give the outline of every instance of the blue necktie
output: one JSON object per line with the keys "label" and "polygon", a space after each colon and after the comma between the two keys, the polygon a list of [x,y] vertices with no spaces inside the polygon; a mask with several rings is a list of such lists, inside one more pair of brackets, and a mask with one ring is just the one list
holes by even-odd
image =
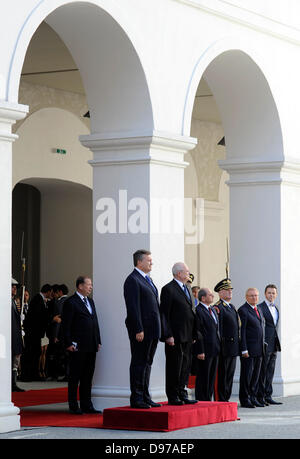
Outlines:
{"label": "blue necktie", "polygon": [[146,275],[145,277],[148,283],[152,286],[152,283],[150,277]]}
{"label": "blue necktie", "polygon": [[184,290],[184,291],[188,299],[190,300],[190,296],[186,285],[184,283],[184,288],[183,286]]}
{"label": "blue necktie", "polygon": [[156,287],[154,285],[150,277],[146,275],[145,278],[151,287],[155,292],[156,294],[157,292]]}

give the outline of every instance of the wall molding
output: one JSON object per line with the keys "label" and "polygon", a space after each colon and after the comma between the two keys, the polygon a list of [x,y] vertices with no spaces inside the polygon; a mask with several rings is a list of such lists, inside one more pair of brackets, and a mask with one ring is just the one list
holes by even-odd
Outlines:
{"label": "wall molding", "polygon": [[300,30],[290,25],[275,20],[251,10],[240,7],[224,0],[172,0],[185,5],[225,19],[256,31],[257,32],[263,33],[281,40],[286,41],[292,44],[300,46]]}
{"label": "wall molding", "polygon": [[99,134],[93,134],[79,137],[83,146],[90,149],[94,154],[94,159],[88,162],[93,166],[131,165],[136,164],[153,164],[184,168],[190,164],[184,161],[184,154],[188,151],[194,148],[197,143],[197,139],[193,138],[155,131],[152,132],[145,131],[141,132],[127,132]]}

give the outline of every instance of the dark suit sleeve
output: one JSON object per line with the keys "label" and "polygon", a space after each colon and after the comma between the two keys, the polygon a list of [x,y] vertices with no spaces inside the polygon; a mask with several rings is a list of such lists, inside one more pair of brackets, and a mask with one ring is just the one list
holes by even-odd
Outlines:
{"label": "dark suit sleeve", "polygon": [[93,310],[93,313],[95,317],[95,331],[96,335],[97,345],[101,345],[102,344],[101,339],[99,323],[96,307],[93,299],[89,298],[89,301],[92,306]]}
{"label": "dark suit sleeve", "polygon": [[203,327],[201,314],[196,307],[196,321],[197,337],[196,341],[193,346],[193,354],[196,355],[205,353],[204,342],[202,333]]}
{"label": "dark suit sleeve", "polygon": [[70,300],[66,300],[63,306],[62,313],[62,326],[64,339],[64,343],[66,348],[70,347],[72,345],[71,332],[71,327],[73,319],[74,312],[74,308],[71,301]]}
{"label": "dark suit sleeve", "polygon": [[161,291],[160,304],[161,324],[162,330],[162,334],[161,341],[164,341],[174,335],[172,330],[170,317],[172,306],[172,295],[170,291],[167,287],[163,287]]}
{"label": "dark suit sleeve", "polygon": [[127,322],[130,328],[132,333],[136,334],[144,331],[143,328],[140,305],[140,289],[138,283],[135,278],[131,276],[126,279],[124,286],[124,296],[126,305],[127,313]]}
{"label": "dark suit sleeve", "polygon": [[240,346],[241,352],[248,350],[247,342],[246,337],[246,331],[248,314],[242,309],[244,308],[240,308],[239,307],[238,312],[241,322],[241,342]]}

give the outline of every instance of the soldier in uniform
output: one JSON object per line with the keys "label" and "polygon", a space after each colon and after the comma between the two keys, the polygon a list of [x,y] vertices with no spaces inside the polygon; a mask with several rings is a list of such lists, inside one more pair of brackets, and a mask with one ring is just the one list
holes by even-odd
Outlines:
{"label": "soldier in uniform", "polygon": [[214,291],[219,294],[219,300],[214,306],[214,308],[218,314],[221,340],[221,349],[218,366],[217,389],[218,397],[219,401],[229,401],[232,391],[233,380],[236,366],[236,359],[239,354],[240,324],[239,317],[235,308],[230,302],[232,298],[232,290],[233,288],[229,277],[222,280],[215,286]]}

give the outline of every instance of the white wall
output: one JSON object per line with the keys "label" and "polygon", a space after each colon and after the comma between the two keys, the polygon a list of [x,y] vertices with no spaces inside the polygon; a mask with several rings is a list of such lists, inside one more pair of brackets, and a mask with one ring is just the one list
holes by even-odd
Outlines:
{"label": "white wall", "polygon": [[[82,273],[92,274],[92,169],[88,162],[91,158],[91,153],[81,145],[78,139],[79,135],[88,132],[86,125],[72,112],[59,108],[49,107],[36,111],[26,119],[18,129],[19,141],[14,144],[13,151],[13,185],[21,181],[37,187],[41,193],[41,283],[66,283],[70,290],[74,290],[74,280]],[[52,152],[56,147],[66,149],[66,154],[59,154]],[[61,91],[56,91],[64,97],[65,93]],[[31,91],[35,89],[32,85]]]}
{"label": "white wall", "polygon": [[[78,139],[80,134],[86,134],[88,131],[86,125],[82,122],[72,113],[66,110],[51,107],[49,108],[44,108],[35,112],[27,118],[17,131],[19,139],[13,146],[13,186],[20,181],[29,178],[50,178],[70,181],[90,187],[92,187],[92,171],[91,167],[88,163],[92,156],[90,152],[81,145]],[[67,154],[57,154],[52,151],[57,148],[61,148],[66,150]]]}

